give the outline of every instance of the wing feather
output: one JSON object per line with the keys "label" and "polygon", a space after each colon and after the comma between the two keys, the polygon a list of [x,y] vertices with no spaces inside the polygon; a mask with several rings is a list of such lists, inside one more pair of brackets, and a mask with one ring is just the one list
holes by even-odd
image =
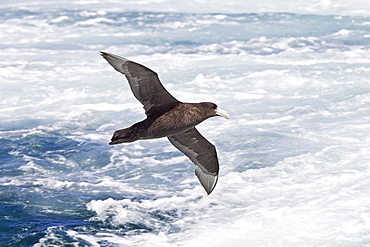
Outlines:
{"label": "wing feather", "polygon": [[202,136],[195,128],[190,128],[192,129],[186,131],[179,134],[168,136],[169,141],[178,149],[188,157],[196,166],[195,173],[204,188],[209,195],[212,192],[216,185],[218,179],[219,165],[215,146]]}
{"label": "wing feather", "polygon": [[125,75],[129,83],[131,89],[134,95],[144,106],[145,112],[148,117],[153,116],[159,116],[175,107],[180,102],[176,99],[164,88],[159,79],[157,73],[144,66],[126,59],[119,56],[104,52],[101,52],[101,54],[108,62],[112,66],[119,72]]}

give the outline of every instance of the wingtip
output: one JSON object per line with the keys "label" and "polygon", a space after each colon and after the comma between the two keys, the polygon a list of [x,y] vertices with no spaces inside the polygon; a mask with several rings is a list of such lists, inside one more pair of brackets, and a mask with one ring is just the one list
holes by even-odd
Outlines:
{"label": "wingtip", "polygon": [[112,61],[113,63],[118,62],[124,63],[128,61],[129,61],[129,60],[120,56],[106,52],[102,51],[100,51],[100,55],[109,62],[110,62],[112,66],[115,67],[114,64],[111,63]]}
{"label": "wingtip", "polygon": [[209,195],[210,195],[216,186],[218,179],[218,174],[215,175],[211,174],[207,174],[203,172],[201,168],[197,167],[196,166],[195,173],[196,175],[201,183],[201,184],[206,191],[208,196]]}
{"label": "wingtip", "polygon": [[112,54],[102,51],[100,51],[100,55],[105,58],[107,56],[108,56]]}
{"label": "wingtip", "polygon": [[213,191],[215,189],[218,178],[218,177],[217,175],[215,179],[217,180],[214,182],[214,183],[213,187],[211,187],[207,188],[203,186],[206,191],[207,195],[210,195]]}

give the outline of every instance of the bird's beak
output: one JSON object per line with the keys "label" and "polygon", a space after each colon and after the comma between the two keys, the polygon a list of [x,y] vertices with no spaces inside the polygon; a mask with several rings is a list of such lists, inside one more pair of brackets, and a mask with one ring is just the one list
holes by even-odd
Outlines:
{"label": "bird's beak", "polygon": [[215,110],[215,114],[223,117],[227,119],[231,118],[230,117],[230,116],[226,111],[219,109],[221,108],[216,108]]}

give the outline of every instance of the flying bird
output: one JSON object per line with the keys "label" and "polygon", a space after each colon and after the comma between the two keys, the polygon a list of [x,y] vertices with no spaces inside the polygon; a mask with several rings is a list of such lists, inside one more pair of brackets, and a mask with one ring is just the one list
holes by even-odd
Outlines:
{"label": "flying bird", "polygon": [[131,89],[135,97],[143,104],[146,116],[146,119],[134,124],[130,127],[115,131],[111,140],[110,145],[125,143],[141,140],[167,137],[170,142],[180,151],[188,157],[196,166],[195,173],[208,195],[212,192],[216,185],[218,179],[219,165],[215,146],[202,136],[197,130],[195,126],[207,119],[216,116],[221,116],[229,119],[229,115],[215,104],[210,102],[194,103],[184,103],[179,101],[175,98],[164,88],[159,79],[157,73],[142,65],[113,54],[101,52],[101,54],[115,70],[125,75],[129,83]]}

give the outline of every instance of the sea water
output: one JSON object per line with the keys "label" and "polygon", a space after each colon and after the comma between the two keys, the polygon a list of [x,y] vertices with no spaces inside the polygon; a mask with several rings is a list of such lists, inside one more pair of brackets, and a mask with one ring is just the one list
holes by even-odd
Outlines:
{"label": "sea water", "polygon": [[[324,1],[268,1],[264,4],[251,1],[126,1],[5,1],[0,8],[0,246],[323,246],[370,246],[370,30],[369,3],[365,1],[338,2]],[[145,118],[143,107],[134,97],[124,76],[116,72],[99,54],[100,50],[116,54],[142,64],[157,72],[164,85],[173,96],[184,102],[213,101],[231,115],[231,119],[212,118],[199,125],[198,129],[206,138],[216,145],[220,162],[220,178],[215,190],[208,197],[194,174],[194,165],[164,138],[112,146],[108,145],[112,133]]]}

